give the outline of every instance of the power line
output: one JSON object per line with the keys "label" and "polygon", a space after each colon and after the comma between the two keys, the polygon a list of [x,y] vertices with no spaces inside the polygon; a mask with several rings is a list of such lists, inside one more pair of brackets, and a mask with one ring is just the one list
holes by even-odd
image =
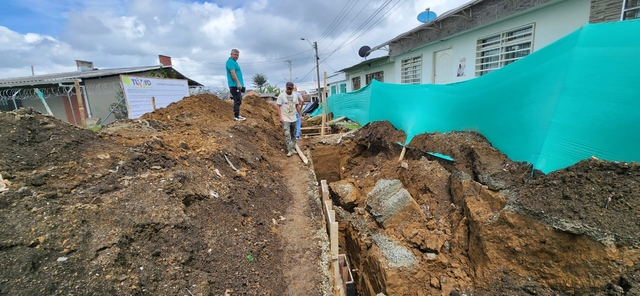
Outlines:
{"label": "power line", "polygon": [[337,70],[336,70],[327,63],[327,62],[324,61],[321,63],[328,67],[335,72],[337,72]]}
{"label": "power line", "polygon": [[404,0],[400,2],[398,2],[395,4],[384,14],[374,23],[371,25],[364,31],[347,43],[344,43],[349,39],[345,39],[345,42],[339,46],[333,51],[328,54],[322,61],[323,62],[336,52],[348,45],[352,43],[359,38],[370,31],[372,29],[378,24],[385,19],[391,15],[399,8],[402,6],[401,3],[403,4],[408,0]]}
{"label": "power line", "polygon": [[347,9],[342,9],[344,10],[340,13],[345,12],[339,20],[331,30],[326,33],[326,35],[321,36],[321,39],[317,42],[321,42],[330,36],[338,27],[346,17],[353,9],[357,4],[358,0],[357,0],[355,1],[354,1],[352,6]]}
{"label": "power line", "polygon": [[[240,63],[245,64],[261,64],[275,62],[281,62],[286,60],[291,57],[303,54],[311,51],[314,49],[310,49],[305,51],[294,54],[287,56],[261,61],[243,61]],[[226,64],[226,60],[225,62],[205,62],[192,60],[188,60],[177,58],[172,59],[174,60],[191,63],[205,64],[216,65],[222,65]],[[289,59],[292,60],[298,60],[307,59],[305,58],[301,58],[297,59]]]}
{"label": "power line", "polygon": [[[345,31],[362,12],[372,1],[373,0],[369,0],[356,15],[355,17],[351,19],[351,20],[343,29],[337,36],[338,37]],[[324,49],[325,51],[334,43],[337,38],[336,38]]]}
{"label": "power line", "polygon": [[344,6],[329,25],[323,32],[320,37],[320,40],[323,40],[323,37],[327,36],[328,34],[335,25],[336,27],[336,21],[341,18],[341,17],[347,10],[346,8],[351,4],[352,0],[348,0],[345,4]]}
{"label": "power line", "polygon": [[344,46],[344,45],[364,28],[370,22],[387,6],[393,1],[391,0],[387,0],[370,16],[348,37],[338,46],[336,50],[338,50]]}

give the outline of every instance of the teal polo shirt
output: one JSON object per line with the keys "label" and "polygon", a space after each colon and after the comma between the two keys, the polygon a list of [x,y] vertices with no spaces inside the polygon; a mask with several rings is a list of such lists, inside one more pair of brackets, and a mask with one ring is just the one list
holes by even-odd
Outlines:
{"label": "teal polo shirt", "polygon": [[236,82],[233,78],[230,72],[230,70],[235,70],[238,79],[243,86],[244,86],[243,75],[242,77],[242,72],[238,63],[230,57],[229,58],[226,63],[226,70],[228,82],[228,86],[231,87],[236,87],[238,86]]}

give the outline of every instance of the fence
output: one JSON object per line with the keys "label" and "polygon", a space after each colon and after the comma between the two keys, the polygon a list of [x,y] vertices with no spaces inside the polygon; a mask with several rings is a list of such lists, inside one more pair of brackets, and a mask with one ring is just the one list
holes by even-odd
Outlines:
{"label": "fence", "polygon": [[[60,85],[46,88],[22,87],[0,89],[0,111],[9,111],[24,107],[31,107],[45,114],[48,113],[70,123],[79,125],[81,121],[77,106],[76,88],[72,85]],[[86,117],[91,118],[101,118],[101,123],[107,123],[116,119],[116,114],[118,119],[123,117],[122,112],[126,118],[126,105],[124,101],[123,91],[120,82],[108,82],[104,83],[80,85],[82,101],[86,108]],[[219,87],[189,86],[190,95],[203,94],[213,94],[224,100],[229,97],[227,88]]]}

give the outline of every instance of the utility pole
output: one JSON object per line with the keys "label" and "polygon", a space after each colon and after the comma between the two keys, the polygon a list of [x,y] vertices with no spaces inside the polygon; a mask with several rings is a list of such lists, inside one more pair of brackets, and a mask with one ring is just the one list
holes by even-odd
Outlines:
{"label": "utility pole", "polygon": [[319,102],[323,102],[323,95],[321,94],[320,83],[319,64],[318,47],[317,42],[316,40],[313,44],[313,46],[315,50],[316,65],[317,75],[317,86],[318,96]]}
{"label": "utility pole", "polygon": [[293,78],[292,77],[292,61],[290,60],[285,60],[284,62],[288,64],[290,75],[290,79],[288,80],[292,82]]}
{"label": "utility pole", "polygon": [[320,78],[319,65],[318,46],[317,41],[313,42],[313,44],[307,39],[303,37],[299,38],[306,41],[312,46],[315,51],[316,64],[317,80],[317,84],[318,98],[319,102],[323,102],[320,86]]}

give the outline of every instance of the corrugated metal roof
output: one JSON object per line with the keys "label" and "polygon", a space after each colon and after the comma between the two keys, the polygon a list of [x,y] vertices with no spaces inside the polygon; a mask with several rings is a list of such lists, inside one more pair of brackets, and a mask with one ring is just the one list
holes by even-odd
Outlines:
{"label": "corrugated metal roof", "polygon": [[[21,77],[0,79],[0,87],[11,87],[31,85],[55,84],[60,83],[72,82],[76,79],[95,78],[100,77],[113,76],[121,74],[125,74],[143,72],[161,68],[164,66],[158,65],[154,66],[133,67],[125,68],[102,69],[94,70],[78,71],[70,72],[49,74]],[[163,67],[167,69],[172,67]]]}

